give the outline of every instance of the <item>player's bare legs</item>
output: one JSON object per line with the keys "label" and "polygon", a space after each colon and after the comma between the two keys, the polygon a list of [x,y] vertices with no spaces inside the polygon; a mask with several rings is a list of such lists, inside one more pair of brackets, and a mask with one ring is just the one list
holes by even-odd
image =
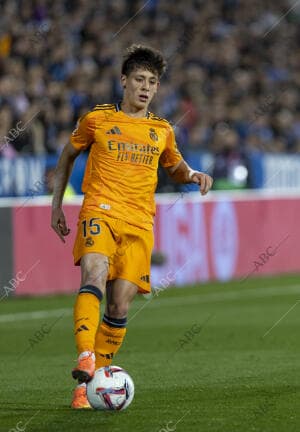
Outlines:
{"label": "player's bare legs", "polygon": [[112,317],[117,318],[122,318],[127,317],[128,311],[131,303],[137,293],[138,289],[136,285],[129,281],[122,279],[116,279],[116,280],[108,282],[107,287],[107,297],[105,313]]}
{"label": "player's bare legs", "polygon": [[89,253],[84,255],[81,259],[81,286],[89,285],[93,285],[100,289],[103,295],[104,295],[106,287],[106,283],[109,265],[108,257],[99,253]]}
{"label": "player's bare legs", "polygon": [[119,349],[124,339],[126,332],[128,310],[132,301],[137,293],[138,289],[137,285],[129,281],[122,279],[116,279],[107,283],[107,299],[105,312],[103,320],[98,329],[96,336],[95,346],[96,362],[96,369],[105,366],[110,365],[114,356]]}

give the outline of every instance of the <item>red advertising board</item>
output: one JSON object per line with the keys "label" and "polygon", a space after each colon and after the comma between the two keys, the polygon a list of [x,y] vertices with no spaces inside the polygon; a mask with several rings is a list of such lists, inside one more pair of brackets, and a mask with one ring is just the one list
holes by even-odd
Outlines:
{"label": "red advertising board", "polygon": [[[243,279],[247,277],[300,271],[300,262],[298,248],[300,241],[300,227],[297,216],[300,211],[300,201],[298,196],[273,196],[264,197],[260,195],[216,195],[204,200],[198,195],[189,194],[188,198],[180,199],[163,197],[158,199],[157,212],[155,223],[155,249],[163,252],[167,258],[166,263],[160,267],[152,267],[152,286],[158,288],[171,284],[180,285],[215,280]],[[71,235],[66,238],[66,244],[62,243],[50,227],[50,205],[42,205],[18,208],[13,209],[14,277],[17,281],[16,294],[34,294],[63,293],[77,291],[80,283],[80,270],[73,265],[72,250],[76,229],[79,205],[65,205],[66,218],[71,229]]]}
{"label": "red advertising board", "polygon": [[13,214],[14,258],[14,274],[18,285],[16,291],[16,295],[31,294],[66,293],[78,290],[80,285],[80,268],[73,266],[72,248],[76,233],[77,218],[79,207],[74,205],[67,205],[65,208],[65,213],[68,223],[71,228],[71,231],[64,244],[50,227],[51,214],[51,210],[50,206],[45,206],[15,207]]}
{"label": "red advertising board", "polygon": [[219,280],[242,279],[252,276],[300,271],[300,260],[297,251],[300,240],[300,227],[297,221],[297,214],[300,209],[300,200],[294,198],[236,199],[223,197],[219,199],[202,202],[178,202],[173,206],[160,203],[156,220],[158,241],[160,248],[168,257],[167,263],[162,267],[155,269],[152,275],[152,284],[158,287],[166,283],[165,278],[172,279],[176,285],[212,280]]}

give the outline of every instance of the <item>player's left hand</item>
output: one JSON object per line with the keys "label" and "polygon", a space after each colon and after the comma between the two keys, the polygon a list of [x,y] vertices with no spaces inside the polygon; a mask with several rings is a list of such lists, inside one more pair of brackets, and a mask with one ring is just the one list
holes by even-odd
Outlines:
{"label": "player's left hand", "polygon": [[206,195],[211,188],[213,183],[213,181],[212,177],[207,174],[201,172],[195,171],[191,176],[191,183],[195,183],[199,185],[200,187],[201,196],[202,195]]}
{"label": "player's left hand", "polygon": [[60,207],[58,208],[52,208],[51,226],[60,238],[64,244],[66,242],[65,241],[64,237],[70,234],[70,230],[67,226],[65,216],[63,211]]}

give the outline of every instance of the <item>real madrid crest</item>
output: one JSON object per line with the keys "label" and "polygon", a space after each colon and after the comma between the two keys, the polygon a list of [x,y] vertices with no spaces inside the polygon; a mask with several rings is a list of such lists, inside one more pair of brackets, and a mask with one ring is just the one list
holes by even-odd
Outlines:
{"label": "real madrid crest", "polygon": [[154,141],[157,142],[158,140],[158,136],[154,128],[150,128],[149,133],[150,138]]}
{"label": "real madrid crest", "polygon": [[94,240],[90,237],[89,236],[86,240],[85,245],[86,247],[90,247],[94,245]]}

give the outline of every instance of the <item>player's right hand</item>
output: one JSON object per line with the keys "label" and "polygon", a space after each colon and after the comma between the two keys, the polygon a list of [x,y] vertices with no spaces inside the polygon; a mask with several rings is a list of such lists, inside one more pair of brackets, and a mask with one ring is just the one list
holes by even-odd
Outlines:
{"label": "player's right hand", "polygon": [[65,217],[63,212],[61,208],[52,208],[52,211],[51,226],[63,242],[65,243],[65,241],[64,237],[68,235],[70,233],[70,229],[67,227]]}

